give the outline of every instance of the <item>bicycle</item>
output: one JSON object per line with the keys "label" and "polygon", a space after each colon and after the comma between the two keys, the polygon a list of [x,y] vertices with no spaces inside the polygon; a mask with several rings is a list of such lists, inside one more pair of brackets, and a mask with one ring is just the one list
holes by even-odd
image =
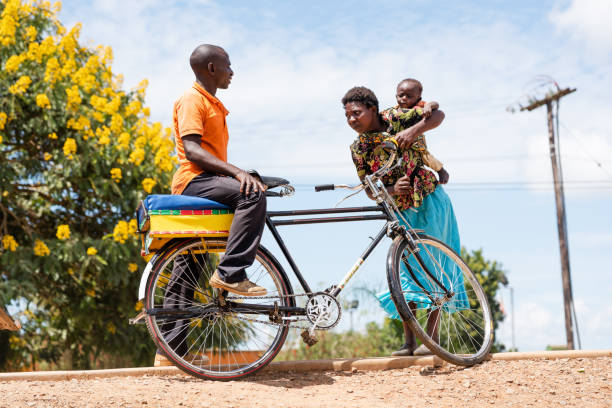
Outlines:
{"label": "bicycle", "polygon": [[[180,369],[199,378],[229,380],[256,373],[270,363],[282,348],[290,328],[303,329],[302,338],[309,345],[316,343],[316,330],[329,330],[339,323],[342,309],[337,297],[361,265],[386,235],[393,239],[387,258],[387,279],[392,299],[401,317],[408,322],[416,337],[435,354],[451,363],[468,366],[481,362],[489,352],[493,336],[491,312],[484,292],[476,277],[457,253],[437,239],[411,228],[379,179],[401,162],[397,158],[397,145],[392,139],[383,142],[390,153],[389,159],[379,170],[365,178],[362,184],[353,187],[345,185],[318,185],[316,191],[346,188],[355,191],[341,201],[368,188],[377,205],[373,206],[266,212],[266,224],[302,288],[303,293],[295,293],[287,274],[272,253],[260,245],[253,266],[247,269],[248,279],[267,289],[266,296],[244,297],[211,288],[207,283],[223,255],[232,211],[221,204],[199,198],[180,198],[185,201],[202,200],[194,204],[180,204],[180,208],[164,208],[163,200],[150,200],[154,205],[140,205],[138,213],[139,230],[144,233],[143,246],[145,252],[154,252],[141,277],[139,297],[145,307],[132,323],[145,321],[152,338],[159,350]],[[362,220],[387,220],[385,224],[342,280],[323,291],[313,292],[291,256],[276,227],[314,223],[357,221]],[[156,215],[196,217],[199,230],[163,230],[165,223],[181,222],[193,225],[193,221],[155,221]],[[293,195],[294,188],[284,179],[260,177],[269,188],[266,194],[270,196]],[[425,327],[432,313],[437,313],[435,322],[439,338],[430,337]],[[285,219],[287,217],[339,214],[362,213],[353,215]],[[150,230],[154,220],[158,231]],[[303,299],[304,305],[298,306],[297,299]]]}

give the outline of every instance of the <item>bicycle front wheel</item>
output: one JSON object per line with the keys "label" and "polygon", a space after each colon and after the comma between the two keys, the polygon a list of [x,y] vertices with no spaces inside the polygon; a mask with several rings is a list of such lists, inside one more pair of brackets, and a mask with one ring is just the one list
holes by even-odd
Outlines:
{"label": "bicycle front wheel", "polygon": [[485,293],[477,278],[460,256],[440,240],[420,233],[414,241],[416,247],[411,249],[408,240],[402,236],[396,238],[389,251],[387,266],[388,281],[392,299],[400,315],[409,325],[414,333],[430,351],[449,362],[460,365],[469,366],[481,362],[486,356],[491,348],[493,337],[491,312]]}
{"label": "bicycle front wheel", "polygon": [[[179,241],[167,249],[154,264],[146,288],[145,296],[146,322],[150,333],[159,350],[181,370],[200,378],[228,380],[252,374],[266,366],[277,355],[286,339],[289,328],[277,320],[273,322],[270,316],[256,312],[249,308],[239,309],[220,302],[216,290],[207,284],[225,252],[226,240],[197,238]],[[239,299],[230,293],[225,298],[229,302],[266,306],[293,306],[292,290],[278,263],[266,249],[259,246],[254,264],[246,270],[248,279],[268,290],[266,297]]]}

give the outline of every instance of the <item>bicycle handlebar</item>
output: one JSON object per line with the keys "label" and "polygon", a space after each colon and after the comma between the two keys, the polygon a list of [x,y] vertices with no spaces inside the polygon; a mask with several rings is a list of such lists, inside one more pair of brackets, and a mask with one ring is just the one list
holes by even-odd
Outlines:
{"label": "bicycle handlebar", "polygon": [[329,190],[333,190],[335,189],[335,185],[331,184],[325,184],[323,185],[317,185],[313,188],[315,188],[315,192],[317,192]]}

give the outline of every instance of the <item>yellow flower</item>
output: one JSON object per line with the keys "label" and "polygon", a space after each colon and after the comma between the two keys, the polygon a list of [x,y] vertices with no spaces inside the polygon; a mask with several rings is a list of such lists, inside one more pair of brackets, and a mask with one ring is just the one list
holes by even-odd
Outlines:
{"label": "yellow flower", "polygon": [[121,169],[117,168],[112,168],[110,172],[111,178],[116,182],[120,182],[118,181],[122,179],[122,174]]}
{"label": "yellow flower", "polygon": [[37,29],[33,26],[28,26],[26,29],[25,33],[29,40],[30,41],[34,41],[36,37],[37,33]]}
{"label": "yellow flower", "polygon": [[57,80],[61,73],[61,68],[57,58],[53,57],[47,61],[44,80],[52,83]]}
{"label": "yellow flower", "polygon": [[73,129],[78,130],[82,130],[86,128],[90,128],[91,124],[89,120],[84,116],[80,116],[76,119],[74,118],[70,118],[67,123],[67,127]]}
{"label": "yellow flower", "polygon": [[54,140],[58,138],[57,134],[54,131],[52,134],[51,132],[48,136],[49,139],[53,139]]}
{"label": "yellow flower", "polygon": [[64,154],[68,157],[66,158],[72,159],[74,153],[76,153],[77,147],[76,142],[74,138],[67,138],[64,144],[63,148]]}
{"label": "yellow flower", "polygon": [[116,332],[116,326],[111,322],[109,322],[106,327],[108,331],[112,334],[115,334]]}
{"label": "yellow flower", "polygon": [[1,135],[0,136],[0,145],[2,143],[3,139]]}
{"label": "yellow flower", "polygon": [[145,157],[145,151],[141,148],[137,148],[131,153],[129,157],[129,161],[133,163],[137,166],[141,164]]}
{"label": "yellow flower", "polygon": [[143,189],[148,193],[151,193],[152,190],[155,185],[157,184],[155,180],[151,178],[145,178],[142,182]]}
{"label": "yellow flower", "polygon": [[116,134],[120,133],[123,128],[123,119],[120,115],[116,114],[113,114],[111,120],[110,128],[112,132]]}
{"label": "yellow flower", "polygon": [[108,127],[104,126],[102,128],[98,128],[95,133],[98,138],[99,138],[98,143],[101,145],[108,145],[110,142],[110,130]]}
{"label": "yellow flower", "polygon": [[63,224],[58,226],[56,234],[57,238],[61,240],[66,240],[70,238],[70,229],[68,225],[67,224]]}
{"label": "yellow flower", "polygon": [[50,254],[50,251],[46,244],[42,241],[37,239],[34,246],[33,250],[35,255],[38,256],[45,256]]}
{"label": "yellow flower", "polygon": [[82,100],[79,91],[78,87],[75,85],[71,86],[73,87],[65,89],[67,96],[67,108],[70,110],[76,111],[78,107]]}
{"label": "yellow flower", "polygon": [[95,297],[96,292],[95,291],[92,287],[91,289],[87,289],[85,292],[87,296],[91,297]]}
{"label": "yellow flower", "polygon": [[98,252],[96,248],[92,246],[87,249],[87,255],[91,255],[92,256],[97,254]]}
{"label": "yellow flower", "polygon": [[52,155],[50,153],[46,152],[44,154],[44,160],[47,161],[51,159],[52,157]]}
{"label": "yellow flower", "polygon": [[3,197],[7,197],[9,194],[9,192],[5,190],[4,190],[2,194]]}
{"label": "yellow flower", "polygon": [[122,132],[119,136],[117,140],[118,144],[117,149],[123,150],[128,148],[129,147],[130,139],[130,134],[126,132]]}
{"label": "yellow flower", "polygon": [[25,93],[32,81],[30,77],[28,76],[21,76],[17,81],[17,82],[9,87],[9,91],[11,94],[18,95]]}
{"label": "yellow flower", "polygon": [[128,239],[128,223],[125,221],[119,221],[115,227],[114,226],[113,235],[113,239],[118,242],[123,243]]}
{"label": "yellow flower", "polygon": [[15,72],[26,58],[24,55],[12,55],[12,56],[8,58],[5,64],[5,71],[9,73],[11,73]]}
{"label": "yellow flower", "polygon": [[137,234],[137,223],[136,219],[131,219],[129,222],[128,226],[128,230],[130,234],[135,235]]}
{"label": "yellow flower", "polygon": [[[141,107],[141,102],[137,100],[133,100],[133,101],[129,103],[127,107],[125,109],[125,115],[127,116],[131,115],[135,115],[140,111]],[[8,61],[7,64],[8,66]]]}
{"label": "yellow flower", "polygon": [[44,109],[50,107],[50,103],[49,99],[46,94],[38,94],[36,97],[36,104],[40,107]]}
{"label": "yellow flower", "polygon": [[4,112],[0,112],[0,130],[3,130],[7,121],[7,114]]}
{"label": "yellow flower", "polygon": [[138,312],[139,311],[143,309],[143,303],[140,301],[138,301],[135,305],[134,309]]}
{"label": "yellow flower", "polygon": [[72,276],[74,275],[74,271],[73,268],[68,268],[67,273],[68,271],[68,274]]}
{"label": "yellow flower", "polygon": [[136,263],[129,263],[128,268],[129,272],[133,273],[137,271],[138,269],[138,267]]}
{"label": "yellow flower", "polygon": [[9,251],[14,252],[18,246],[18,244],[12,235],[6,234],[5,236],[4,234],[2,241],[4,249],[8,249]]}

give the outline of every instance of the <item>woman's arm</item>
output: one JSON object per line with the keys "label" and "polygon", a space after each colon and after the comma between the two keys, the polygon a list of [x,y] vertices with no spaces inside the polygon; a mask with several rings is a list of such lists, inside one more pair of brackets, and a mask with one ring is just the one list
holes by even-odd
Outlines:
{"label": "woman's arm", "polygon": [[441,124],[445,116],[443,111],[439,110],[434,110],[429,118],[424,118],[422,119],[414,125],[396,134],[396,138],[401,148],[409,148],[416,139],[418,135],[437,127]]}

